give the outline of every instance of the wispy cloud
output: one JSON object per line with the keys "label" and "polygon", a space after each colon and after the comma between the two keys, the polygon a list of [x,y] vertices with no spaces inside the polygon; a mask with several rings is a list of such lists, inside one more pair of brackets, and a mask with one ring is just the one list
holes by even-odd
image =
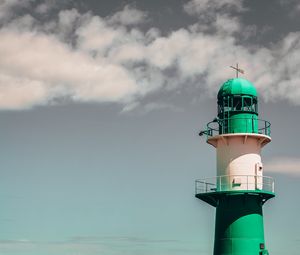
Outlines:
{"label": "wispy cloud", "polygon": [[107,246],[99,244],[87,244],[72,242],[40,242],[29,240],[0,240],[0,254],[7,254],[11,253],[18,254],[26,253],[39,254],[47,253],[50,251],[56,254],[78,254],[92,255],[101,253],[102,254],[108,252],[107,254],[116,254],[107,247]]}
{"label": "wispy cloud", "polygon": [[298,18],[297,14],[298,15],[300,11],[300,4],[298,0],[281,0],[279,1],[282,6],[287,8],[289,11],[291,17],[294,18]]}
{"label": "wispy cloud", "polygon": [[[104,236],[100,237],[94,236],[76,236],[64,241],[51,241],[45,242],[22,239],[10,240],[0,240],[0,253],[3,254],[13,252],[17,254],[22,254],[22,252],[43,253],[51,251],[60,254],[81,254],[87,255],[104,254],[113,255],[124,254],[128,255],[134,253],[152,254],[151,249],[146,247],[156,247],[159,245],[161,252],[165,254],[180,254],[182,247],[181,248],[182,243],[178,240],[166,239],[151,239],[129,236]],[[197,254],[198,250],[186,249],[188,251]],[[172,246],[172,253],[169,252],[169,246]],[[168,248],[163,248],[165,246]]]}
{"label": "wispy cloud", "polygon": [[271,172],[285,174],[300,177],[300,158],[280,157],[279,158],[275,158],[268,161],[264,164],[264,169],[265,167],[266,172]]}
{"label": "wispy cloud", "polygon": [[132,25],[140,24],[146,21],[148,14],[144,11],[139,10],[129,5],[126,5],[122,11],[119,11],[114,14],[110,17],[108,18],[108,22],[112,24]]}
{"label": "wispy cloud", "polygon": [[215,0],[192,0],[184,4],[184,10],[189,14],[198,16],[199,18],[204,17],[208,18],[206,17],[216,16],[218,12],[219,13],[226,13],[234,11],[239,12],[241,12],[245,10],[244,6],[243,8],[243,0],[225,0],[221,1]]}
{"label": "wispy cloud", "polygon": [[154,239],[144,238],[132,236],[104,236],[100,237],[96,236],[75,236],[71,238],[69,242],[82,243],[96,243],[111,242],[115,242],[134,243],[176,243],[180,242],[179,240],[171,239]]}
{"label": "wispy cloud", "polygon": [[0,2],[0,20],[10,18],[14,13],[15,9],[22,8],[29,6],[30,2],[36,1],[34,0],[3,0],[1,1]]}

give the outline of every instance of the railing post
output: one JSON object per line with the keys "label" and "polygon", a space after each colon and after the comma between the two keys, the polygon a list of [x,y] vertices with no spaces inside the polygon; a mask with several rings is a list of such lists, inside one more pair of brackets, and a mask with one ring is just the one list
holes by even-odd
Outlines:
{"label": "railing post", "polygon": [[267,122],[265,121],[264,120],[265,124],[265,135],[269,135],[266,133],[268,133],[267,128]]}
{"label": "railing post", "polygon": [[[252,115],[251,122],[251,132],[252,134],[254,129],[253,126],[253,117]],[[249,128],[248,127],[248,121],[246,117],[246,132],[250,132]]]}
{"label": "railing post", "polygon": [[249,176],[247,174],[246,178],[247,176],[247,190],[249,190],[249,182],[248,178]]}

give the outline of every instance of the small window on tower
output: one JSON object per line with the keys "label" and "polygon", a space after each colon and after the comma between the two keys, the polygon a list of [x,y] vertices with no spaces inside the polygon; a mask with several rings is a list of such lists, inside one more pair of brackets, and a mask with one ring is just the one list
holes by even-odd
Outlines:
{"label": "small window on tower", "polygon": [[253,101],[251,97],[245,96],[243,98],[243,111],[253,111],[252,104],[253,106]]}
{"label": "small window on tower", "polygon": [[233,100],[233,104],[234,110],[238,111],[242,110],[242,97],[240,96],[234,96]]}

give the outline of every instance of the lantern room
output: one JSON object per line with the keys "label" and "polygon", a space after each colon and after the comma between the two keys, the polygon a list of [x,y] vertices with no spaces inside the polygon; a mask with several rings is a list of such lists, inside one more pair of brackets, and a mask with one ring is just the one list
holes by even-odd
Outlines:
{"label": "lantern room", "polygon": [[256,89],[253,84],[249,81],[245,79],[239,78],[230,79],[223,84],[220,89],[218,93],[218,114],[219,134],[234,133],[258,133],[258,106],[257,93]]}

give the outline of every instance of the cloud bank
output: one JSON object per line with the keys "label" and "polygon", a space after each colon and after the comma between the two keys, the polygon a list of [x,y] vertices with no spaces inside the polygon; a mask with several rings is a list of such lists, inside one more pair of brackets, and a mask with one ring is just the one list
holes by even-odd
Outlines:
{"label": "cloud bank", "polygon": [[[132,109],[147,95],[161,91],[170,91],[188,86],[194,86],[209,94],[215,93],[222,82],[231,76],[227,66],[239,62],[247,72],[246,78],[255,83],[265,100],[283,99],[296,104],[300,103],[300,71],[298,67],[300,63],[300,32],[288,33],[284,39],[268,48],[256,45],[246,46],[242,43],[241,37],[246,38],[251,36],[251,30],[239,21],[238,14],[247,11],[242,5],[242,1],[231,0],[221,1],[193,0],[186,3],[182,8],[187,14],[197,17],[197,22],[187,27],[175,30],[165,35],[157,28],[141,29],[139,25],[148,23],[151,18],[148,13],[128,5],[110,16],[102,17],[89,13],[81,13],[76,9],[61,9],[57,15],[47,19],[37,19],[38,15],[42,15],[52,8],[45,3],[37,5],[35,0],[21,1],[17,0],[9,1],[0,1],[0,109],[22,109],[54,103],[59,99],[63,99],[81,102],[113,102],[122,104],[125,110]],[[13,13],[24,13],[17,16]]]}
{"label": "cloud bank", "polygon": [[285,174],[293,176],[298,177],[300,176],[300,158],[293,158],[285,157],[281,157],[279,158],[275,158],[269,161],[264,164],[266,171],[272,173],[272,172],[277,173]]}

